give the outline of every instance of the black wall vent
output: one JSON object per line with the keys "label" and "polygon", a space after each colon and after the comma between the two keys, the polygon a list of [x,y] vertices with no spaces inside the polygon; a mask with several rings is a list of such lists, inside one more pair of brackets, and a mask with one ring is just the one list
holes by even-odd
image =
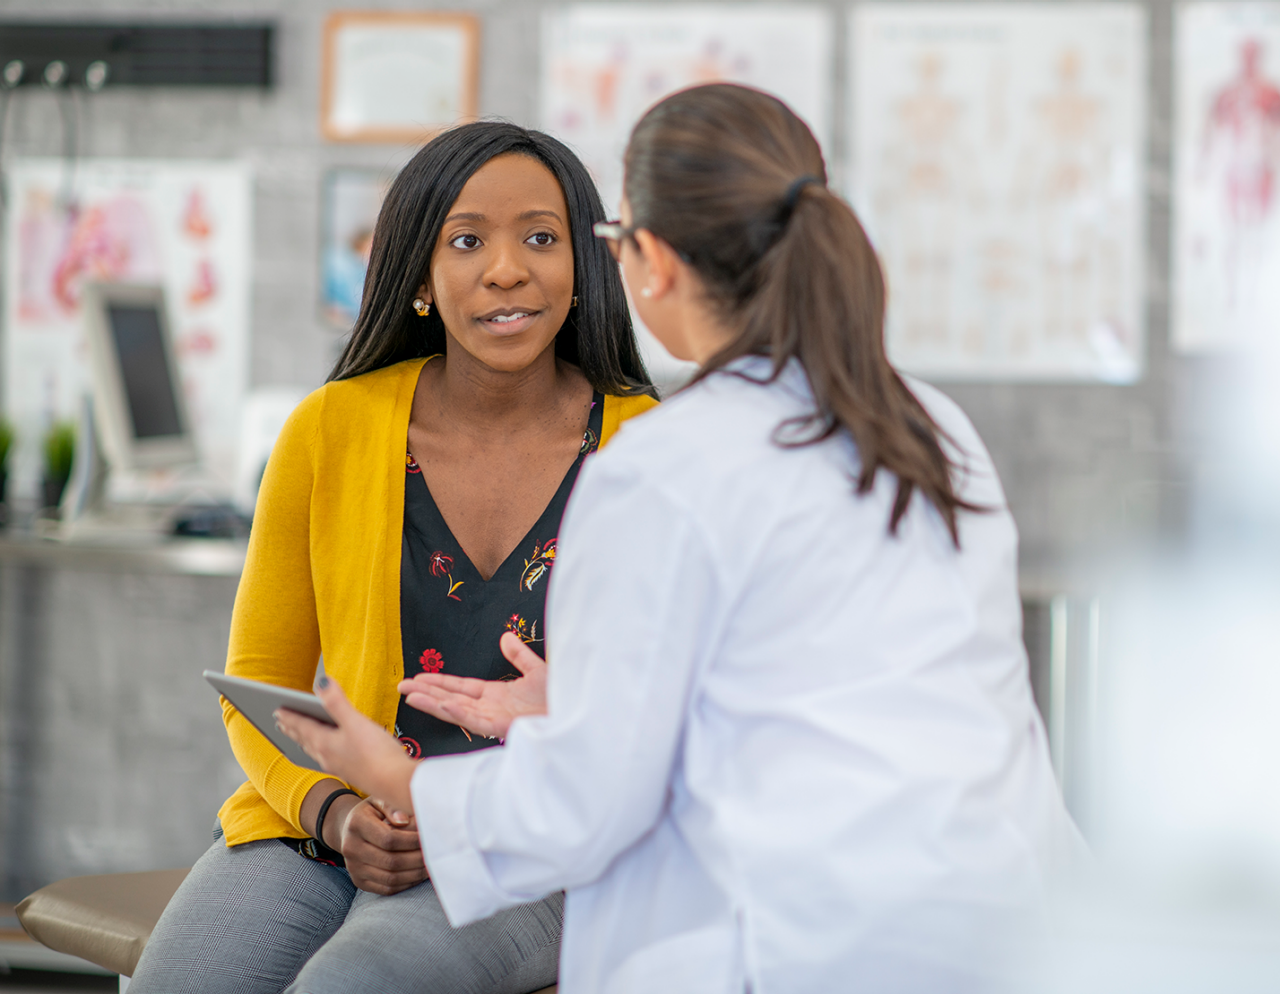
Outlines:
{"label": "black wall vent", "polygon": [[[66,65],[59,82],[70,85],[113,86],[238,86],[271,87],[273,80],[272,45],[274,26],[268,23],[224,25],[146,23],[142,24],[0,22],[0,73],[16,62],[21,62],[21,76],[14,67],[1,77],[10,85],[41,85],[46,83],[46,67],[57,61]],[[105,64],[105,73],[100,66],[86,76],[86,70],[98,63]]]}

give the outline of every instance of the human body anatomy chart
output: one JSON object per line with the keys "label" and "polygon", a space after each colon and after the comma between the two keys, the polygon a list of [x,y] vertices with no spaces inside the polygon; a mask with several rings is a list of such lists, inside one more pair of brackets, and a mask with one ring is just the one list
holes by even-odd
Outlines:
{"label": "human body anatomy chart", "polygon": [[850,189],[886,268],[889,287],[887,346],[895,363],[912,372],[944,378],[1024,380],[1075,379],[1131,382],[1141,375],[1143,350],[1143,201],[1141,167],[1144,147],[1145,19],[1139,7],[1123,4],[1015,5],[874,3],[855,7],[851,19],[853,147]]}
{"label": "human body anatomy chart", "polygon": [[738,6],[582,4],[543,14],[542,126],[578,150],[600,185],[608,209],[615,210],[621,194],[621,158],[632,127],[648,107],[676,89],[721,79],[755,86],[781,97],[808,123],[824,146],[829,127],[834,25],[829,10],[800,4]]}
{"label": "human body anatomy chart", "polygon": [[[825,148],[829,143],[834,24],[830,10],[805,4],[721,6],[701,5],[581,4],[546,12],[542,19],[541,126],[577,150],[597,181],[608,212],[617,211],[622,195],[622,156],[632,128],[647,109],[670,92],[703,82],[730,81],[755,86],[782,97],[809,125]],[[661,389],[671,389],[687,379],[694,367],[671,358],[637,319],[637,331],[647,367]]]}
{"label": "human body anatomy chart", "polygon": [[1280,337],[1280,99],[1280,3],[1194,3],[1179,7],[1176,28],[1176,114],[1173,342],[1181,351],[1199,351],[1224,346],[1273,343]]}

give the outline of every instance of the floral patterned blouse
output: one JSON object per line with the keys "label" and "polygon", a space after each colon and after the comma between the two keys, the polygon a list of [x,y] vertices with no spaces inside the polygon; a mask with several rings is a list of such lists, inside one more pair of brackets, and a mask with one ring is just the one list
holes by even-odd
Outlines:
{"label": "floral patterned blouse", "polygon": [[[603,394],[595,393],[579,455],[535,525],[488,581],[484,580],[458,544],[440,512],[413,456],[406,451],[405,499],[401,576],[401,624],[405,678],[427,671],[490,679],[511,679],[520,675],[498,650],[501,633],[510,629],[542,656],[547,577],[555,560],[558,529],[571,491],[586,456],[597,448],[603,421]],[[465,752],[501,744],[410,707],[401,696],[394,730],[409,755],[416,758]],[[335,866],[344,866],[342,855],[313,839],[280,839],[303,856]]]}
{"label": "floral patterned blouse", "polygon": [[[537,522],[488,581],[484,580],[457,542],[441,514],[412,455],[406,454],[405,504],[401,576],[401,624],[405,678],[411,678],[423,672],[441,672],[490,680],[515,679],[520,673],[500,654],[499,639],[503,631],[512,631],[543,656],[544,614],[548,579],[556,554],[556,539],[567,502],[585,457],[598,446],[603,416],[603,395],[595,394],[579,454]],[[417,758],[465,752],[497,745],[498,740],[485,738],[410,707],[402,696],[398,707],[396,733],[410,757]]]}

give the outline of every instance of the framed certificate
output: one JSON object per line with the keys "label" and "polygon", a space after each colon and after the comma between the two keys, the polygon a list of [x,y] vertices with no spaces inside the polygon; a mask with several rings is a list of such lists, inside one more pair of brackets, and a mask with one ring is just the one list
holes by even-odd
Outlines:
{"label": "framed certificate", "polygon": [[360,11],[331,13],[324,23],[321,100],[321,131],[328,140],[373,143],[421,142],[445,127],[476,118],[480,31],[478,18],[468,14]]}

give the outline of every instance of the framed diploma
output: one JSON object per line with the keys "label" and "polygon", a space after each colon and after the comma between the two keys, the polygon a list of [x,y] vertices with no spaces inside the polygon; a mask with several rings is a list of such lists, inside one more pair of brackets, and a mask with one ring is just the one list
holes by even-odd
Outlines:
{"label": "framed diploma", "polygon": [[324,22],[321,100],[321,131],[331,141],[378,143],[421,142],[443,128],[477,117],[480,26],[477,18],[468,14],[360,11],[331,13]]}

